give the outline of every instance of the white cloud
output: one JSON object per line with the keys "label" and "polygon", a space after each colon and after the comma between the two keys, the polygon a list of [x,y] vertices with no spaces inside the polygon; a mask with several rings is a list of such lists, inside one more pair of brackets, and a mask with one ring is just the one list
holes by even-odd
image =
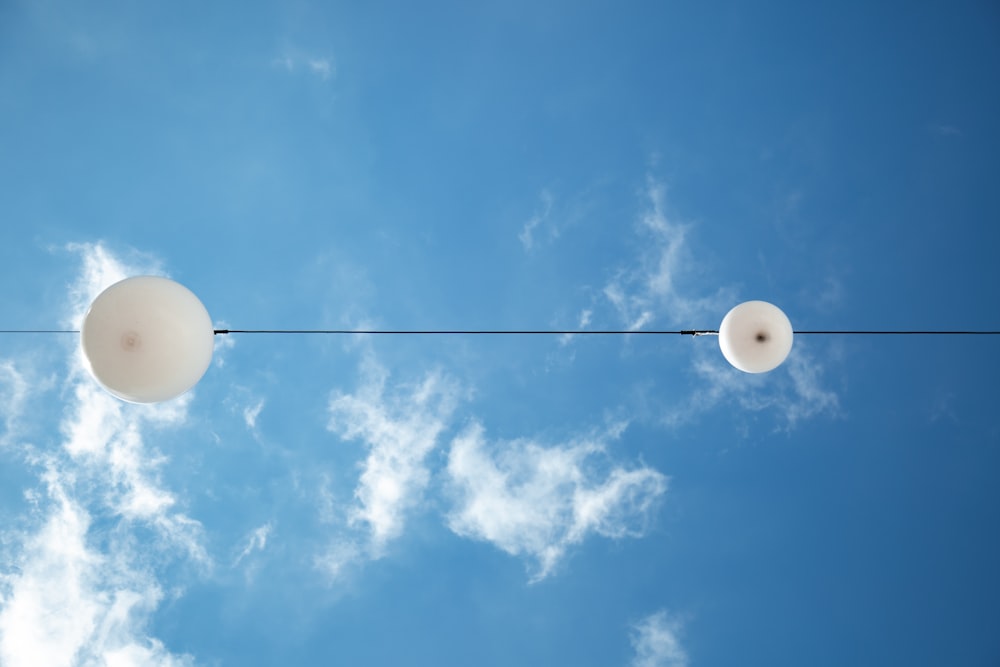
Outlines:
{"label": "white cloud", "polygon": [[334,541],[320,554],[314,560],[316,568],[334,580],[344,577],[349,567],[357,564],[370,556],[369,552],[351,540]]}
{"label": "white cloud", "polygon": [[365,445],[367,454],[361,466],[361,475],[354,493],[355,503],[348,511],[348,526],[364,532],[364,545],[334,549],[343,554],[363,554],[370,558],[381,558],[387,544],[402,533],[407,515],[420,500],[430,478],[426,460],[449,421],[459,399],[457,386],[439,373],[431,373],[415,384],[387,390],[388,373],[369,354],[363,363],[361,387],[353,394],[335,393],[331,400],[329,430],[344,439],[359,441]]}
{"label": "white cloud", "polygon": [[90,478],[100,486],[103,503],[117,515],[127,520],[141,522],[155,528],[158,536],[171,546],[181,548],[188,556],[204,565],[208,565],[209,559],[201,543],[201,527],[197,522],[174,510],[176,498],[159,484],[157,468],[164,462],[163,457],[145,445],[142,435],[143,429],[179,426],[186,418],[186,409],[190,396],[160,405],[140,406],[127,405],[108,395],[88,377],[79,379],[74,391],[75,405],[69,409],[62,427],[65,438],[64,451],[69,455],[75,476]]}
{"label": "white cloud", "polygon": [[0,445],[10,443],[17,435],[18,420],[21,416],[30,388],[29,382],[25,375],[12,360],[2,360],[0,364],[0,404],[4,426],[3,431],[0,435]]}
{"label": "white cloud", "polygon": [[839,398],[836,393],[824,387],[822,382],[823,368],[810,354],[802,341],[797,340],[789,357],[781,367],[766,374],[747,374],[728,365],[718,352],[717,345],[711,345],[711,350],[696,352],[692,364],[694,373],[697,379],[686,401],[665,411],[661,417],[664,422],[673,426],[689,422],[701,414],[730,400],[744,410],[754,412],[769,410],[776,412],[784,421],[784,428],[791,429],[804,420],[822,415],[833,417],[840,412]]}
{"label": "white cloud", "polygon": [[335,74],[335,65],[331,58],[294,52],[288,52],[274,59],[272,64],[285,70],[290,73],[298,71],[306,71],[325,81]]}
{"label": "white cloud", "polygon": [[792,354],[787,361],[788,371],[792,384],[791,398],[784,401],[781,406],[789,428],[794,426],[799,422],[823,414],[833,416],[839,412],[839,400],[836,393],[823,387],[820,379],[823,371],[822,366],[801,350],[796,354]]}
{"label": "white cloud", "polygon": [[233,563],[234,568],[244,559],[255,551],[262,551],[266,546],[270,534],[273,529],[273,524],[270,521],[254,529],[247,537],[243,548]]}
{"label": "white cloud", "polygon": [[732,291],[726,288],[719,288],[709,296],[689,297],[677,284],[692,272],[693,265],[687,246],[689,226],[672,221],[666,216],[663,186],[650,181],[645,192],[650,205],[640,218],[640,233],[644,238],[644,248],[633,267],[620,270],[604,288],[603,295],[614,308],[629,330],[639,330],[662,316],[671,324],[689,328],[701,328],[705,317],[714,317],[733,301]]}
{"label": "white cloud", "polygon": [[[591,309],[584,309],[577,318],[577,330],[585,330],[590,324],[592,320],[593,312]],[[568,345],[574,337],[574,334],[561,334],[558,339],[558,343],[562,346]]]}
{"label": "white cloud", "polygon": [[7,667],[43,665],[153,665],[167,666],[191,664],[190,656],[172,656],[158,640],[145,635],[145,627],[162,596],[161,589],[142,560],[131,534],[120,525],[109,533],[107,551],[102,553],[90,547],[91,518],[81,504],[72,498],[63,484],[71,475],[51,467],[46,476],[48,505],[46,518],[37,533],[24,536],[20,552],[12,564],[12,572],[3,576],[3,598],[0,610],[0,662]]}
{"label": "white cloud", "polygon": [[[88,375],[76,355],[69,371],[70,401],[60,424],[62,448],[35,460],[44,467],[44,493],[28,492],[38,512],[38,529],[6,536],[0,607],[0,662],[5,665],[190,665],[190,657],[171,655],[159,641],[146,635],[146,626],[162,596],[153,567],[166,559],[182,558],[204,569],[211,563],[202,545],[200,524],[176,510],[177,498],[160,484],[159,470],[165,460],[143,442],[146,432],[179,426],[184,422],[190,397],[155,406],[131,406],[106,395]],[[71,291],[71,308],[67,321],[78,324],[93,297],[105,287],[129,275],[157,272],[154,267],[125,265],[100,244],[72,246],[83,258],[83,272]],[[101,517],[100,529],[93,529],[91,512]]]}
{"label": "white cloud", "polygon": [[248,429],[252,431],[256,431],[257,418],[258,418],[266,402],[264,399],[258,399],[253,405],[245,407],[243,411],[243,419]]}
{"label": "white cloud", "polygon": [[[85,539],[90,519],[83,510],[67,499],[60,489],[54,488],[55,507],[38,534],[28,539],[16,569],[18,575],[5,577],[4,602],[0,617],[0,662],[11,667],[22,665],[70,665],[77,652],[93,634],[102,606],[93,594],[90,581],[98,564],[98,558],[85,547]],[[65,611],[50,618],[49,614],[60,607]]]}
{"label": "white cloud", "polygon": [[82,262],[82,272],[69,291],[69,315],[66,321],[68,328],[79,329],[83,319],[91,302],[103,289],[129,276],[142,275],[163,275],[163,270],[159,263],[149,257],[137,254],[130,262],[121,259],[100,243],[75,243],[67,246],[68,250],[79,255]]}
{"label": "white cloud", "polygon": [[[216,335],[214,339],[213,362],[217,368],[221,368],[225,365],[228,352],[234,348],[236,344],[236,337],[231,335]],[[222,322],[217,322],[215,326],[219,329],[229,329],[228,322]]]}
{"label": "white cloud", "polygon": [[631,667],[685,667],[689,664],[688,657],[680,642],[679,636],[682,630],[682,623],[663,609],[637,622],[633,627],[631,641],[635,654]]}
{"label": "white cloud", "polygon": [[333,71],[333,67],[332,63],[329,59],[321,58],[312,58],[307,61],[308,68],[314,73],[318,75],[324,80],[329,78]]}
{"label": "white cloud", "polygon": [[449,528],[460,536],[489,542],[511,555],[528,557],[534,561],[532,581],[538,581],[549,575],[571,546],[578,544],[591,534],[612,538],[637,537],[642,535],[667,487],[667,477],[645,466],[629,469],[615,465],[604,474],[597,474],[598,461],[606,459],[604,441],[621,433],[600,434],[561,445],[547,447],[530,440],[519,440],[488,445],[481,426],[473,424],[452,442],[447,468],[455,503],[448,519]]}
{"label": "white cloud", "polygon": [[823,285],[818,294],[812,297],[812,302],[821,309],[828,311],[833,310],[841,306],[845,298],[845,291],[842,282],[837,278],[833,276],[828,276],[824,281]]}
{"label": "white cloud", "polygon": [[[542,190],[539,196],[541,203],[541,210],[535,212],[530,219],[526,222],[518,236],[523,248],[527,251],[531,251],[535,246],[536,241],[534,235],[536,229],[542,225],[548,223],[551,215],[554,199],[551,193],[547,190]],[[553,235],[558,235],[558,232],[554,228],[549,231]]]}

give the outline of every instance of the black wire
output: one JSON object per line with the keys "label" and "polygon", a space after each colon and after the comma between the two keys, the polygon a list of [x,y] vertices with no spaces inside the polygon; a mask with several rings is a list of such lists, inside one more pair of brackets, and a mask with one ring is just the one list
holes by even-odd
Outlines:
{"label": "black wire", "polygon": [[[535,330],[308,330],[280,330],[276,329],[258,330],[218,329],[215,334],[245,333],[252,334],[374,334],[403,335],[628,335],[717,335],[719,330]],[[810,331],[794,331],[793,334],[884,335],[1000,335],[1000,331],[946,330],[812,330]]]}
{"label": "black wire", "polygon": [[692,335],[718,332],[706,330],[665,331],[661,330],[638,330],[634,331],[614,330],[352,330],[257,330],[217,329],[216,334],[246,333],[251,334],[374,334],[403,335],[612,335],[643,334],[647,335],[680,334]]}
{"label": "black wire", "polygon": [[[255,330],[233,329],[216,329],[212,332],[217,335],[240,334],[355,334],[378,335],[688,335],[693,336],[718,334],[718,330],[466,330],[364,330],[344,329],[330,330],[308,329],[263,329]],[[792,332],[797,335],[995,335],[1000,335],[1000,330],[808,330]],[[0,330],[0,334],[79,334],[80,330]]]}
{"label": "black wire", "polygon": [[951,331],[933,330],[820,330],[813,331],[795,331],[794,334],[828,334],[851,335],[1000,335],[1000,331],[976,330]]}

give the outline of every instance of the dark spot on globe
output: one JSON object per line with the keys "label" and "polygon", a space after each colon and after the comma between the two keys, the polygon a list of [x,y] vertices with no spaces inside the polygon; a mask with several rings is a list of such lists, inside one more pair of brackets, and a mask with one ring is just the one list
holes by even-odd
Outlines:
{"label": "dark spot on globe", "polygon": [[121,338],[121,345],[124,350],[129,351],[134,351],[141,347],[142,340],[140,334],[134,331],[126,331]]}
{"label": "dark spot on globe", "polygon": [[756,335],[756,341],[762,343],[767,341],[769,337],[768,336],[765,332],[758,332]]}

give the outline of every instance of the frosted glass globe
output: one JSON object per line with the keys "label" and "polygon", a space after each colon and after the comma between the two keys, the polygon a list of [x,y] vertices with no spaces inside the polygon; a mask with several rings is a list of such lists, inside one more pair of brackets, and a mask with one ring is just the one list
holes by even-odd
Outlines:
{"label": "frosted glass globe", "polygon": [[793,331],[791,323],[783,311],[774,305],[763,301],[749,301],[738,305],[729,311],[724,318],[719,329],[719,342],[722,353],[729,363],[739,370],[750,373],[760,373],[772,370],[781,364],[790,353],[793,342]]}
{"label": "frosted glass globe", "polygon": [[81,329],[81,342],[88,369],[97,381],[110,393],[126,401],[138,403],[153,403],[175,398],[191,388],[201,379],[210,364],[214,346],[214,329],[208,313],[201,301],[187,288],[166,278],[149,276],[127,278],[109,287],[96,297],[85,316]]}

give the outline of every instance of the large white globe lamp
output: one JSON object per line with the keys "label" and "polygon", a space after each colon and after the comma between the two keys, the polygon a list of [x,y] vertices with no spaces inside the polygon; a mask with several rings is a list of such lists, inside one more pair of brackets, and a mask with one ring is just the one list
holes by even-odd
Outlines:
{"label": "large white globe lamp", "polygon": [[729,363],[739,370],[750,373],[763,373],[774,369],[786,359],[791,350],[793,342],[793,331],[791,323],[783,311],[773,304],[762,301],[749,301],[737,305],[726,314],[719,328],[719,342],[722,353]]}
{"label": "large white globe lamp", "polygon": [[81,344],[89,371],[106,390],[123,400],[136,403],[152,403],[169,400],[183,394],[199,381],[210,365],[214,346],[214,329],[206,308],[190,290],[176,282],[162,277],[139,276],[123,280],[109,287],[96,297],[85,316],[81,329]]}

